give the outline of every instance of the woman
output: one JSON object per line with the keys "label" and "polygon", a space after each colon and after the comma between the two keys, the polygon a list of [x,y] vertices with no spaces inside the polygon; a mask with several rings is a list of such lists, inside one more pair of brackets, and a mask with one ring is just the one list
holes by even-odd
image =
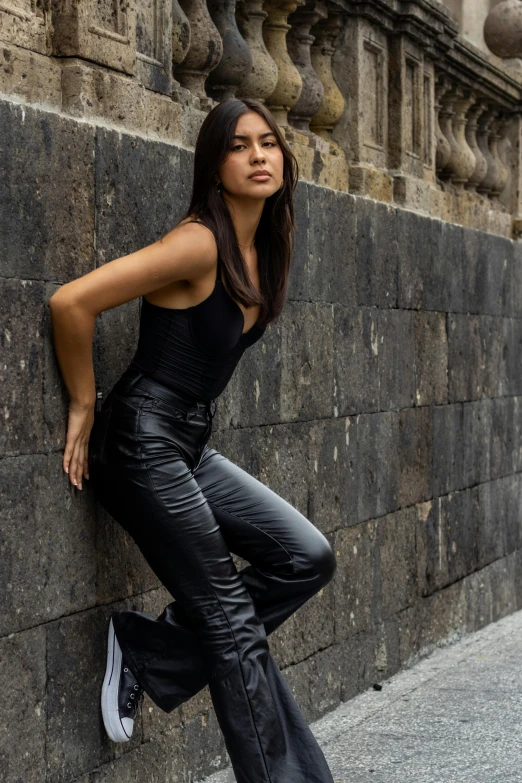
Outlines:
{"label": "woman", "polygon": [[[137,702],[144,691],[167,713],[208,685],[237,781],[247,783],[332,783],[332,776],[321,751],[269,650],[267,636],[331,579],[336,567],[334,552],[320,531],[286,501],[207,444],[212,428],[213,404],[226,386],[244,351],[261,338],[268,324],[280,314],[286,297],[294,227],[293,192],[297,183],[297,162],[270,112],[259,101],[229,99],[215,106],[203,122],[196,145],[193,193],[189,209],[178,225],[155,243],[109,263],[61,287],[50,300],[57,356],[71,399],[63,466],[72,484],[81,489],[84,475],[104,509],[130,533],[153,570],[175,599],[159,617],[131,610],[116,611],[109,620],[107,667],[101,698],[104,723],[111,740],[124,743],[132,734]],[[133,359],[97,411],[91,352],[96,314],[141,296],[140,339]],[[238,573],[230,552],[252,564]]]}

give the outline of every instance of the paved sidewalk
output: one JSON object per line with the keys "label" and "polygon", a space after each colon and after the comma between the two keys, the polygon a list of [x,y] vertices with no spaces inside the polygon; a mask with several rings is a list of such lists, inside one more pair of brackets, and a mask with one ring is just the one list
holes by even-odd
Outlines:
{"label": "paved sidewalk", "polygon": [[[342,705],[310,726],[324,751],[337,783],[522,783],[522,611],[518,611],[448,646],[440,648],[411,668],[383,681],[381,691],[370,689]],[[205,783],[236,783],[230,768],[205,779]]]}

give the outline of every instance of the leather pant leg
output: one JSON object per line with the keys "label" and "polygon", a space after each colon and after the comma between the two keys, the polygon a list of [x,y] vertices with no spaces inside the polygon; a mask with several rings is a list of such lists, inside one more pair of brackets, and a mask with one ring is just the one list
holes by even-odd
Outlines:
{"label": "leather pant leg", "polygon": [[[175,599],[158,618],[138,612],[124,611],[114,614],[115,632],[129,666],[150,697],[167,712],[208,684],[215,710],[238,782],[247,783],[332,783],[332,777],[323,755],[270,652],[266,636],[331,578],[336,564],[326,538],[292,506],[206,444],[210,430],[199,416],[187,421],[175,418],[170,407],[137,387],[127,397],[114,397],[106,411],[103,443],[93,444],[95,461],[90,470],[93,490],[108,512],[132,535],[144,557]],[[238,574],[230,554],[233,550],[252,564]]]}

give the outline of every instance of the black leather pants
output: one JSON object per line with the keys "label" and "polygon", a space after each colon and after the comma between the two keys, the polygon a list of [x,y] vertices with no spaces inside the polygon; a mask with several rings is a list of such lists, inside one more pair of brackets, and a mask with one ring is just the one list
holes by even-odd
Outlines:
{"label": "black leather pants", "polygon": [[[127,369],[97,411],[89,445],[90,486],[101,505],[131,534],[150,566],[175,599],[158,617],[128,609],[113,614],[116,635],[125,659],[146,693],[164,712],[169,712],[208,685],[216,714],[237,780],[241,783],[334,783],[326,761],[270,651],[266,637],[331,579],[337,563],[328,540],[307,518],[265,485],[206,444],[212,429],[212,412],[208,403],[188,401],[135,369]],[[230,551],[249,561],[250,565],[238,573]]]}

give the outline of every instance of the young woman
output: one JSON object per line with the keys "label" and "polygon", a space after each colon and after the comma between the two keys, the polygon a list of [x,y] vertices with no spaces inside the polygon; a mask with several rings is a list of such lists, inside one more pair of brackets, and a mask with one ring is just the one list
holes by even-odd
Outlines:
{"label": "young woman", "polygon": [[[333,783],[325,758],[269,650],[267,636],[332,579],[336,566],[334,552],[323,534],[304,516],[265,485],[209,446],[215,399],[223,392],[244,351],[260,339],[269,323],[281,313],[286,296],[294,230],[293,192],[297,183],[297,162],[270,112],[259,101],[229,99],[214,107],[203,123],[196,143],[192,200],[181,222],[155,243],[109,263],[61,287],[50,300],[57,356],[71,400],[63,467],[73,485],[81,489],[84,476],[104,509],[132,536],[152,569],[175,599],[158,617],[132,610],[116,611],[109,620],[107,665],[101,699],[104,724],[111,739],[121,743],[131,738],[138,700],[144,691],[167,713],[208,685],[237,781],[241,783]],[[96,315],[141,296],[140,335],[135,355],[98,410],[95,405],[92,341]],[[246,558],[250,565],[238,573],[230,553]]]}

